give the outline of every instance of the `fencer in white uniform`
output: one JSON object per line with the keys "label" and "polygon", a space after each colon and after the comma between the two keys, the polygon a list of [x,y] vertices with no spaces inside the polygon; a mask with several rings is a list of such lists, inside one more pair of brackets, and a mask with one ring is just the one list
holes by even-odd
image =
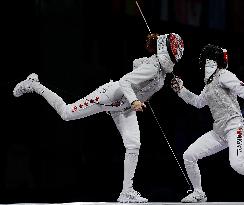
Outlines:
{"label": "fencer in white uniform", "polygon": [[141,111],[145,106],[144,102],[150,99],[152,95],[163,87],[165,78],[167,73],[171,73],[176,62],[179,61],[183,54],[184,46],[183,41],[179,35],[174,33],[164,35],[152,34],[147,36],[146,49],[152,53],[151,57],[138,58],[133,61],[133,71],[123,76],[119,81],[109,82],[99,87],[95,91],[83,98],[71,104],[66,104],[63,99],[39,82],[37,74],[30,74],[27,79],[17,84],[13,91],[13,96],[18,97],[25,93],[35,92],[45,98],[49,104],[53,107],[63,120],[67,121],[74,120],[90,116],[97,113],[104,112],[109,112],[113,119],[122,137],[124,145],[126,149],[124,163],[124,173],[123,188],[118,199],[119,202],[148,202],[146,198],[141,197],[139,193],[133,189],[133,179],[137,165],[140,146],[140,131],[136,115],[136,111]]}
{"label": "fencer in white uniform", "polygon": [[200,171],[197,162],[198,160],[216,153],[228,147],[229,147],[229,159],[231,167],[237,172],[242,175],[244,175],[244,154],[243,125],[243,117],[237,100],[237,96],[244,98],[244,83],[237,78],[235,74],[227,70],[228,66],[228,57],[226,49],[223,49],[217,46],[211,45],[209,44],[203,48],[200,57],[200,66],[205,69],[205,86],[200,95],[196,95],[188,90],[183,86],[183,82],[180,78],[172,79],[172,87],[185,102],[199,108],[201,108],[208,104],[214,121],[212,130],[208,132],[199,138],[192,144],[189,147],[184,153],[183,157],[186,170],[195,191],[182,199],[182,202],[204,202],[208,200],[202,189]]}

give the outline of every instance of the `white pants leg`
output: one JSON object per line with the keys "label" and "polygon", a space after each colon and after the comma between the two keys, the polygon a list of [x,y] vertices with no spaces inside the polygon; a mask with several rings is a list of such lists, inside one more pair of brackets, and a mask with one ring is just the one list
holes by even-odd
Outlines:
{"label": "white pants leg", "polygon": [[124,145],[126,149],[125,157],[124,162],[124,175],[123,186],[123,190],[126,190],[133,187],[133,180],[136,168],[138,162],[138,158],[140,145],[140,134],[139,127],[137,119],[136,112],[131,110],[128,110],[124,112],[114,112],[112,113],[112,117],[122,137]]}
{"label": "white pants leg", "polygon": [[214,154],[228,147],[228,146],[227,142],[223,140],[212,131],[210,131],[199,138],[192,144],[190,145],[186,151],[185,151],[183,156],[186,170],[189,178],[193,186],[194,190],[202,190],[201,181],[201,176],[199,168],[197,162],[198,160],[203,158]]}
{"label": "white pants leg", "polygon": [[125,148],[130,149],[139,149],[141,144],[140,143],[140,134],[139,125],[137,119],[136,112],[130,109],[129,110],[122,112],[111,112],[111,115],[116,125],[116,126],[120,133],[122,137]]}
{"label": "white pants leg", "polygon": [[39,83],[35,83],[33,86],[36,92],[45,98],[47,101],[56,111],[61,117],[64,121],[74,120],[82,118],[101,112],[105,111],[121,110],[127,105],[126,102],[123,106],[117,107],[104,106],[108,104],[112,104],[114,100],[122,98],[122,94],[118,86],[118,82],[111,82],[99,87],[99,88],[85,97],[71,104],[66,104],[61,97],[43,85]]}
{"label": "white pants leg", "polygon": [[242,175],[244,175],[244,136],[244,132],[243,127],[239,127],[241,128],[234,129],[228,132],[226,138],[227,136],[227,139],[229,147],[229,159],[231,167],[237,172]]}

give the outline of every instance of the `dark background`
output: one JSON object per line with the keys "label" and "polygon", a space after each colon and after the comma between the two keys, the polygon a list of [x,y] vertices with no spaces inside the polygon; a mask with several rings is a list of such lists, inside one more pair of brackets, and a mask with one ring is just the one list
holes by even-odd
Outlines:
{"label": "dark background", "polygon": [[[1,107],[0,168],[0,203],[33,202],[109,201],[116,201],[122,187],[124,150],[121,138],[110,116],[104,113],[76,121],[64,122],[48,104],[38,95],[25,95],[20,98],[13,98],[12,91],[14,86],[32,72],[37,73],[42,83],[61,96],[68,104],[88,94],[96,88],[111,79],[116,80],[132,70],[133,59],[148,55],[144,48],[144,41],[148,31],[133,0],[84,1],[80,0],[34,0],[32,1],[8,1],[4,10],[2,34],[3,47],[1,75]],[[243,36],[244,26],[243,9],[244,1],[237,0],[140,0],[140,5],[147,19],[152,32],[165,33],[172,32],[179,33],[185,41],[185,52],[183,58],[175,67],[175,73],[183,79],[186,87],[199,94],[203,86],[203,73],[199,70],[198,59],[201,48],[208,43],[214,43],[229,50],[229,69],[244,81],[244,61]],[[142,144],[135,179],[135,188],[151,201],[180,201],[186,194],[188,187],[149,109],[142,113],[138,113]],[[199,110],[184,103],[170,88],[169,83],[172,77],[168,75],[163,89],[152,97],[151,103],[181,165],[183,166],[182,156],[187,147],[203,134],[212,129],[212,120],[208,107]],[[244,177],[236,173],[229,165],[228,149],[200,161],[203,189],[207,193],[209,201],[244,201],[243,189]],[[239,99],[240,105],[244,111],[243,99]]]}

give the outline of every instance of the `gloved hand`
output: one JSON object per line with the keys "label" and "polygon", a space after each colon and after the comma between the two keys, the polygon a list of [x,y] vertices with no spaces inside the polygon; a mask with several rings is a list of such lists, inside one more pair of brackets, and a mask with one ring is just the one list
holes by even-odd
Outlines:
{"label": "gloved hand", "polygon": [[146,105],[140,101],[138,100],[136,100],[132,102],[131,105],[132,109],[135,111],[143,111],[143,108],[146,108]]}
{"label": "gloved hand", "polygon": [[176,76],[177,77],[174,77],[171,81],[171,87],[175,92],[179,93],[180,91],[183,87],[183,82],[180,78]]}

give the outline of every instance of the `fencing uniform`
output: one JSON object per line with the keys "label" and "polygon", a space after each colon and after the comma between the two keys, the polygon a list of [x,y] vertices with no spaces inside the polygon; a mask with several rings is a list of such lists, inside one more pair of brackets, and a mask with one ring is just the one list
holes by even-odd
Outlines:
{"label": "fencing uniform", "polygon": [[[124,165],[124,176],[123,189],[118,200],[120,202],[145,202],[148,200],[140,196],[140,194],[133,189],[133,179],[138,159],[140,144],[140,132],[136,114],[136,111],[131,109],[131,103],[136,100],[143,102],[149,100],[152,95],[163,87],[166,74],[172,72],[174,65],[168,52],[168,49],[175,48],[174,46],[168,47],[166,45],[166,39],[170,42],[179,42],[182,47],[183,43],[180,37],[176,34],[166,34],[158,37],[157,44],[157,55],[153,55],[148,58],[146,57],[137,59],[133,61],[133,71],[123,76],[119,81],[109,82],[101,86],[85,97],[71,104],[66,104],[63,99],[40,83],[36,74],[29,75],[26,80],[23,81],[16,85],[13,92],[14,96],[18,97],[27,92],[36,92],[45,98],[49,104],[53,107],[63,120],[67,121],[74,120],[86,117],[102,112],[109,112],[111,115],[122,137],[124,145],[126,149]],[[183,53],[183,47],[178,49],[179,45],[175,52],[178,61]],[[167,35],[169,37],[175,36],[175,39],[167,39]]]}
{"label": "fencing uniform", "polygon": [[[212,76],[212,81],[206,84],[200,95],[196,95],[188,90],[184,87],[178,92],[178,96],[182,98],[185,102],[198,108],[202,108],[207,104],[210,109],[211,113],[214,120],[213,129],[199,138],[192,144],[189,147],[185,152],[183,156],[186,170],[196,193],[202,193],[200,169],[197,164],[198,160],[216,153],[228,147],[229,147],[229,159],[231,167],[240,174],[244,175],[244,160],[243,123],[243,119],[239,105],[237,100],[237,96],[244,98],[244,84],[231,72],[225,69],[218,69],[217,64],[215,61],[207,59],[205,67],[205,83]],[[197,194],[193,194],[183,199],[183,202],[199,202],[202,200],[206,200],[206,196],[199,194],[203,198],[196,199]]]}

